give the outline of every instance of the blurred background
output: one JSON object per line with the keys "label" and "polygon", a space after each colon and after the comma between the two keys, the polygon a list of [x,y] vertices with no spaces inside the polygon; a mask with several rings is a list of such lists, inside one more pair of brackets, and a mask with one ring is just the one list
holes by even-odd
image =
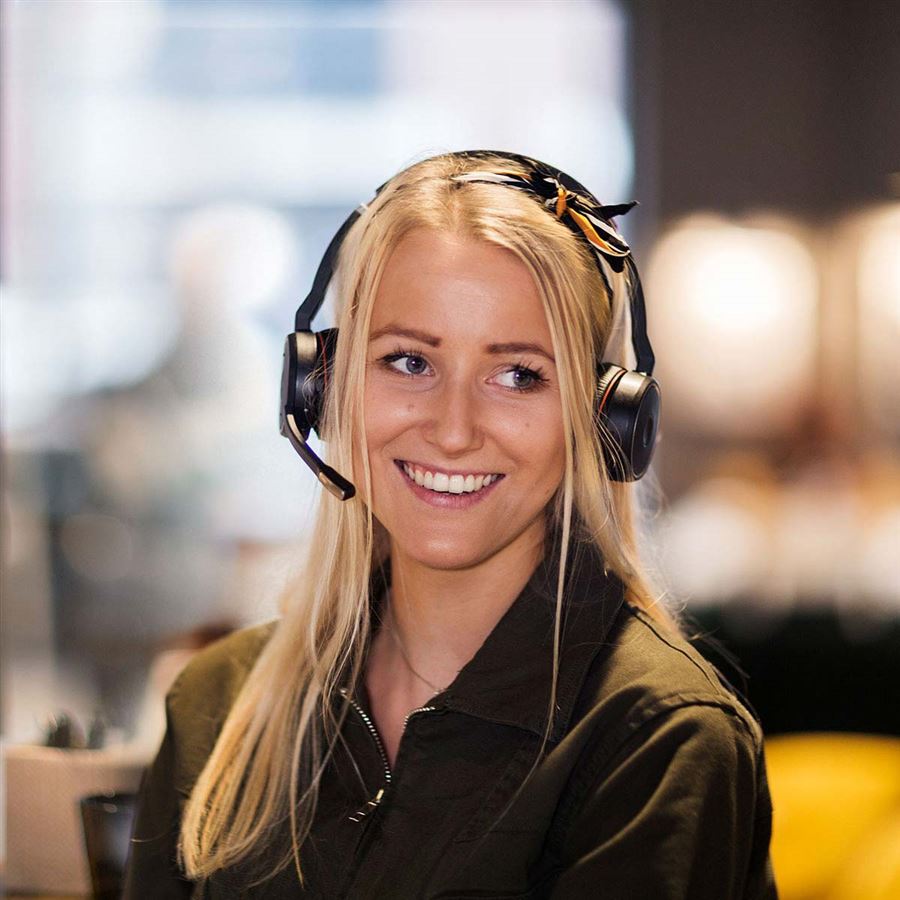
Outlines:
{"label": "blurred background", "polygon": [[[700,649],[742,679],[771,739],[818,734],[900,736],[900,13],[895,2],[639,0],[2,0],[2,194],[0,198],[0,416],[2,431],[2,674],[0,732],[7,743],[39,740],[52,715],[103,719],[111,734],[152,745],[159,735],[158,694],[192,649],[231,628],[273,616],[308,529],[319,486],[277,432],[281,345],[328,240],[349,211],[395,171],[434,152],[479,147],[516,150],[552,162],[585,183],[605,202],[641,201],[622,224],[645,276],[649,323],[663,395],[663,438],[653,467],[665,500],[654,500],[655,563],[704,636]],[[775,860],[786,897],[824,896],[822,884],[783,854]]]}

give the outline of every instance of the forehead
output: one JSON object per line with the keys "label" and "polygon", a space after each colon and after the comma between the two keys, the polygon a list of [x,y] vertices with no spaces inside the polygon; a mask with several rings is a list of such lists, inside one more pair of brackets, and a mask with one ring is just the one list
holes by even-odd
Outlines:
{"label": "forehead", "polygon": [[409,233],[399,242],[388,258],[374,302],[371,325],[372,332],[392,323],[429,330],[467,331],[474,341],[480,334],[492,339],[543,338],[549,347],[550,333],[540,295],[528,269],[511,251],[474,238],[421,229]]}

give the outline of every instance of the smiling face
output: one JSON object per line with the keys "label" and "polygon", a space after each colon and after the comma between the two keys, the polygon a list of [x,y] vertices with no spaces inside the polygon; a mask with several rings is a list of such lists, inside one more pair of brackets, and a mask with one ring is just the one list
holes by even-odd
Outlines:
{"label": "smiling face", "polygon": [[392,551],[433,569],[464,569],[501,555],[510,560],[533,558],[543,544],[546,507],[560,484],[566,464],[561,402],[550,332],[538,291],[526,267],[511,252],[483,241],[418,229],[405,236],[388,259],[373,306],[368,349],[365,400],[365,422],[372,481],[372,511],[390,535]]}

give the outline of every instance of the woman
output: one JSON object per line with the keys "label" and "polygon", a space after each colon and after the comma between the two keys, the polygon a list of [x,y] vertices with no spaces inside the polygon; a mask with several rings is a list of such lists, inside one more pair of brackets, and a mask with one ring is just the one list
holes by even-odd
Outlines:
{"label": "woman", "polygon": [[[776,896],[768,860],[771,815],[759,724],[681,635],[676,618],[658,600],[640,564],[632,484],[650,462],[658,398],[636,269],[610,218],[628,207],[602,207],[581,185],[553,168],[521,156],[478,151],[442,155],[414,165],[386,183],[343,227],[331,245],[286,350],[284,431],[336,498],[324,493],[306,566],[277,624],[241,631],[198,656],[168,695],[168,734],[144,783],[126,892],[127,897],[628,897],[751,898]],[[339,335],[308,331],[338,253]],[[598,362],[622,350],[611,345],[629,304],[639,373]],[[311,426],[326,438],[336,471],[322,464],[304,444]]]}

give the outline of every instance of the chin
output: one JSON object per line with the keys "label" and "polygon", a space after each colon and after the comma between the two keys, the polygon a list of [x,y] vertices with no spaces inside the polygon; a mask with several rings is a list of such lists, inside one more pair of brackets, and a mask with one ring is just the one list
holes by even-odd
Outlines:
{"label": "chin", "polygon": [[461,542],[447,540],[436,537],[431,540],[418,539],[412,542],[396,541],[395,545],[398,552],[424,566],[438,570],[459,570],[469,568],[483,561],[491,552],[485,552],[484,544],[478,545],[470,541]]}

